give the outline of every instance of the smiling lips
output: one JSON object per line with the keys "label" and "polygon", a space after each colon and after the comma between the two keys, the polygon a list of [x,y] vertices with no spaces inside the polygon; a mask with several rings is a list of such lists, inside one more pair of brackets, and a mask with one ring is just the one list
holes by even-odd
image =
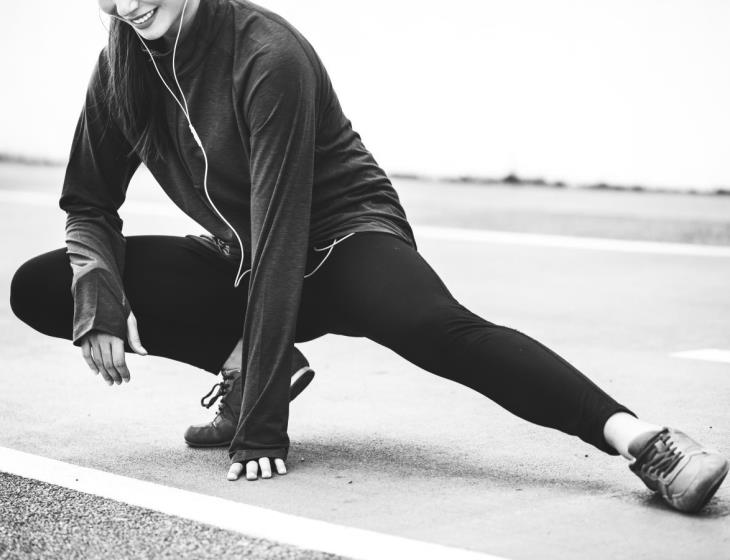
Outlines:
{"label": "smiling lips", "polygon": [[141,25],[147,22],[148,21],[155,15],[157,8],[155,8],[136,19],[130,20],[136,25]]}

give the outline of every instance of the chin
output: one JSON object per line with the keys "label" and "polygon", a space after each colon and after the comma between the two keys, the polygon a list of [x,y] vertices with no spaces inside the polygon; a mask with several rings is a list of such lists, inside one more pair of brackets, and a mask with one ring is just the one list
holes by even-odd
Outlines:
{"label": "chin", "polygon": [[157,40],[161,38],[165,35],[165,31],[159,32],[149,29],[146,30],[138,30],[137,32],[144,40],[149,41],[153,41]]}
{"label": "chin", "polygon": [[163,38],[170,28],[170,26],[162,24],[157,22],[150,27],[145,29],[137,30],[137,32],[144,40],[152,41]]}

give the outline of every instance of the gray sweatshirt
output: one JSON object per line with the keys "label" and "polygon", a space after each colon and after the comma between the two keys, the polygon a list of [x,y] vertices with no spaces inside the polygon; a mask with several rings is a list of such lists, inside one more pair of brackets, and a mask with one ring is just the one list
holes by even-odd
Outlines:
{"label": "gray sweatshirt", "polygon": [[[243,240],[243,249],[251,268],[247,311],[241,313],[245,375],[243,403],[237,431],[228,453],[235,463],[265,456],[287,458],[288,393],[295,331],[308,249],[356,231],[391,232],[415,246],[413,235],[395,190],[344,115],[326,71],[311,45],[284,19],[245,0],[203,0],[176,57],[177,72],[195,125],[210,160],[208,189],[215,204]],[[134,140],[111,116],[105,91],[109,63],[104,49],[92,75],[85,104],[75,133],[59,206],[67,212],[67,246],[73,272],[74,319],[73,338],[75,345],[93,329],[126,339],[126,320],[130,311],[122,280],[125,258],[125,242],[118,210],[124,202],[128,183],[140,163],[144,163],[173,202],[211,234],[235,244],[235,235],[210,207],[203,193],[203,155],[190,133],[186,119],[171,96],[164,97],[171,144],[161,159],[143,162],[132,150]],[[156,59],[167,81],[172,85],[171,56]]]}

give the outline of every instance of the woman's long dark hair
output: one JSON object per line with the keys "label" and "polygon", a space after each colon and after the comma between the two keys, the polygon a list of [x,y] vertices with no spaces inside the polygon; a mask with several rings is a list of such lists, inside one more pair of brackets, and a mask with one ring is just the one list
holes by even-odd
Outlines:
{"label": "woman's long dark hair", "polygon": [[159,84],[153,80],[157,77],[150,70],[149,56],[140,43],[140,39],[130,25],[113,17],[110,22],[108,46],[107,51],[109,63],[108,97],[113,117],[122,129],[133,139],[133,151],[137,152],[143,161],[148,161],[162,156],[167,139],[164,105]]}

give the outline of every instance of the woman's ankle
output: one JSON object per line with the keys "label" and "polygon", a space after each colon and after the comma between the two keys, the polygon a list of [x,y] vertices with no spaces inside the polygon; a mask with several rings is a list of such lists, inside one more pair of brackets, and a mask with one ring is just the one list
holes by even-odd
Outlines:
{"label": "woman's ankle", "polygon": [[235,347],[224,363],[221,368],[223,370],[242,370],[242,339],[239,339]]}
{"label": "woman's ankle", "polygon": [[638,438],[648,433],[655,434],[663,429],[661,426],[643,421],[630,414],[623,412],[614,414],[610,417],[604,426],[603,434],[607,442],[620,454],[628,460],[633,460],[634,458],[629,450],[632,443]]}

